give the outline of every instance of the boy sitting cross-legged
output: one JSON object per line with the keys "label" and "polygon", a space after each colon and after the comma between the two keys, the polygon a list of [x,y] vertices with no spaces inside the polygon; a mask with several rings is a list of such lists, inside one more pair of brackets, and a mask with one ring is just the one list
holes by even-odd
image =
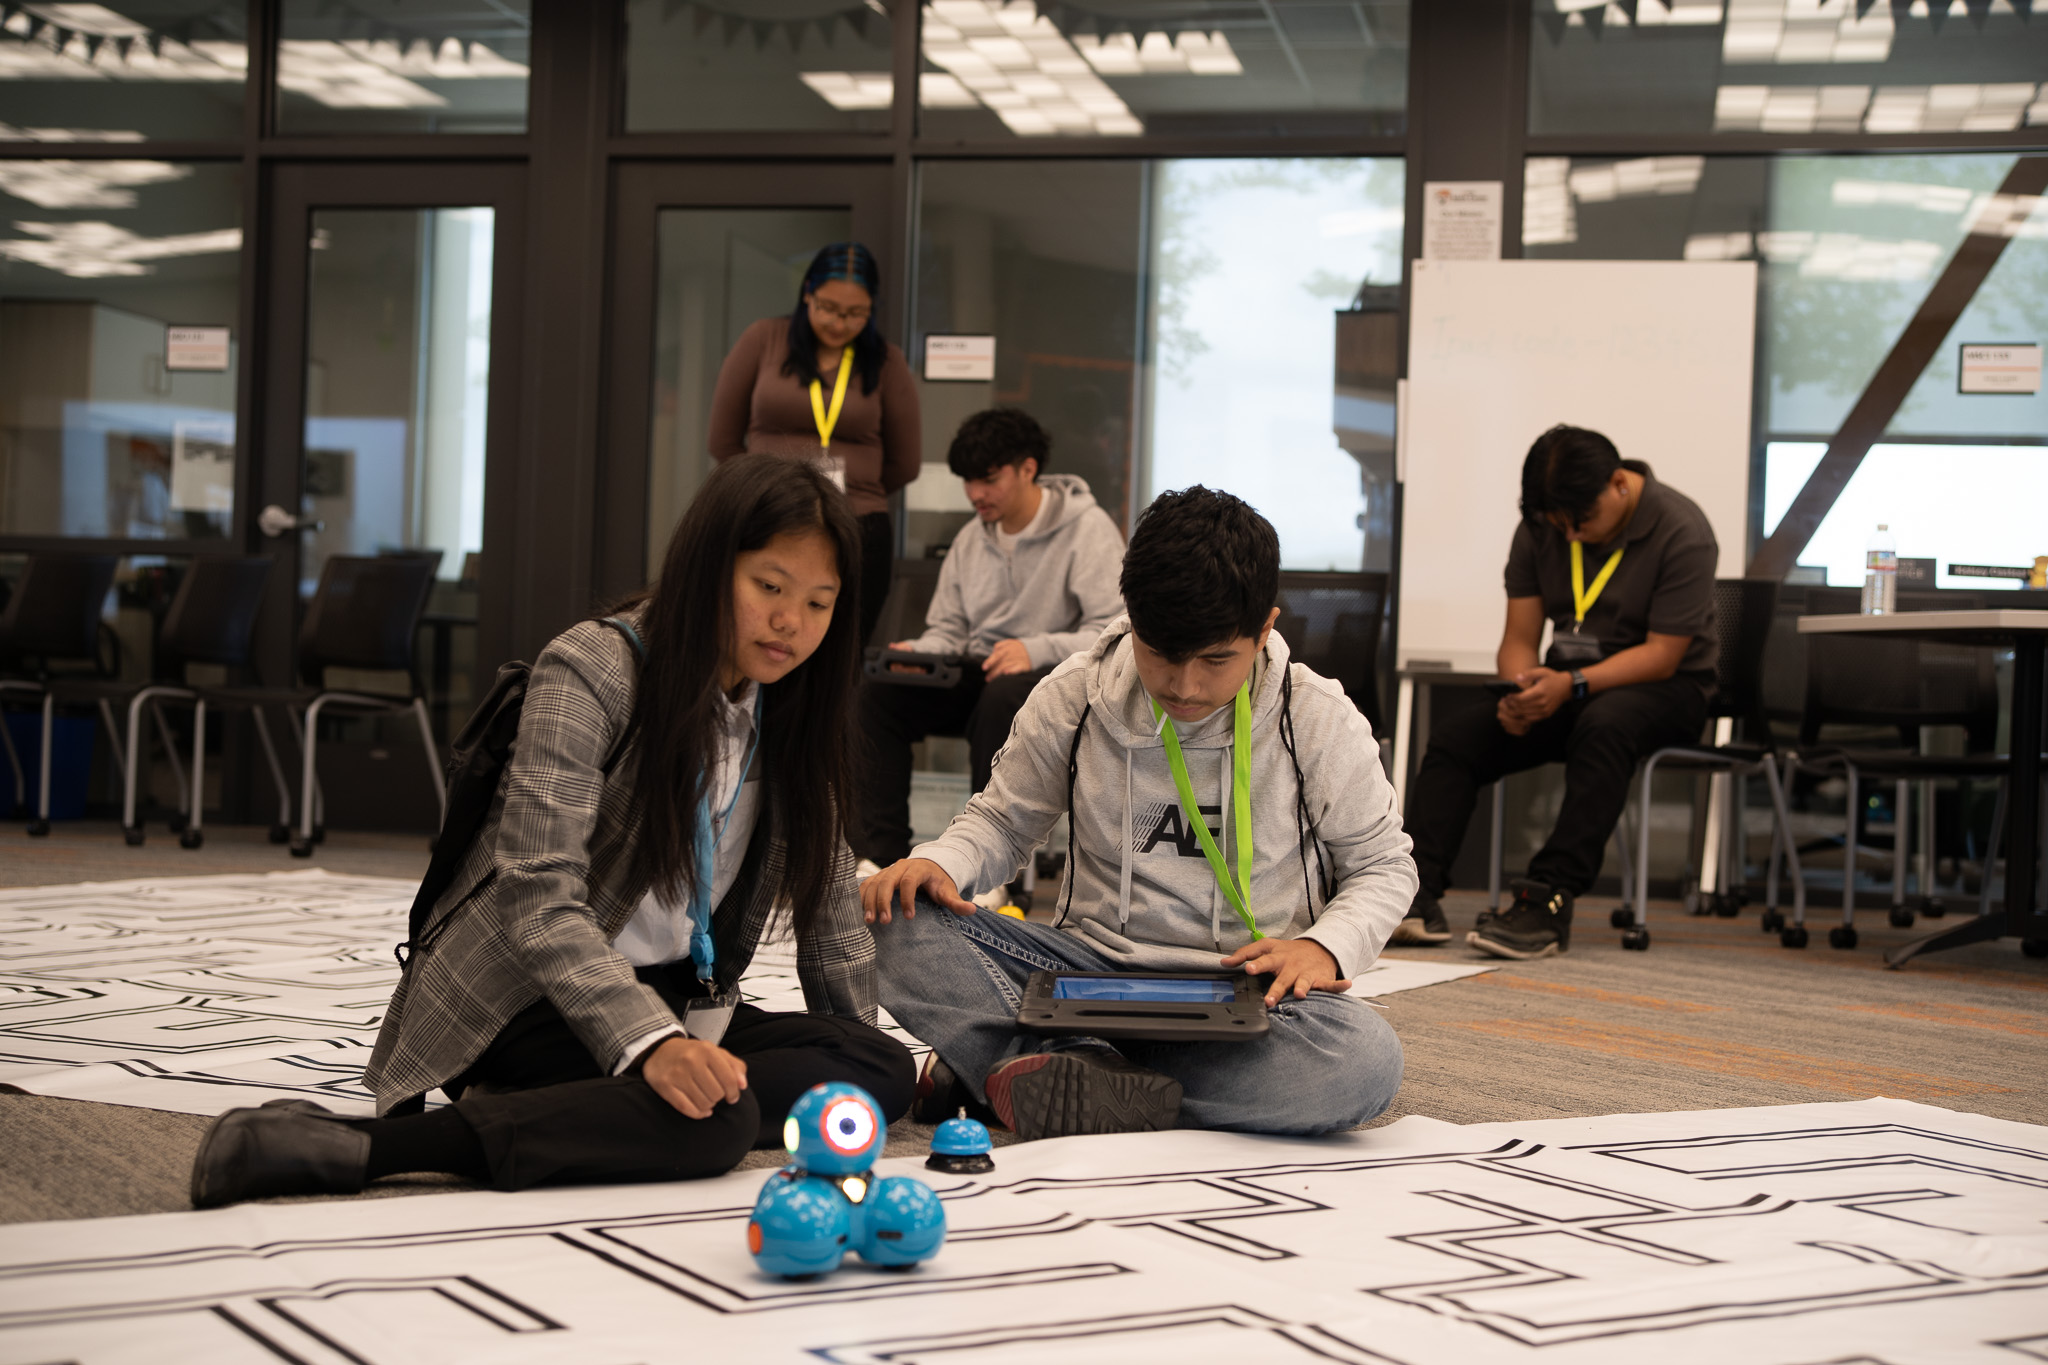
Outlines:
{"label": "boy sitting cross-legged", "polygon": [[[1355,1127],[1389,1105],[1403,1072],[1399,1041],[1372,1008],[1342,992],[1377,956],[1414,896],[1416,872],[1370,728],[1337,684],[1293,663],[1276,633],[1279,547],[1272,525],[1240,499],[1198,486],[1161,495],[1136,525],[1120,580],[1128,614],[1034,689],[996,760],[991,781],[942,835],[863,884],[863,912],[875,927],[881,999],[894,1018],[936,1050],[920,1083],[919,1118],[946,1117],[970,1095],[1025,1138],[1175,1127],[1309,1134]],[[1013,1018],[1032,971],[1243,970],[1268,978],[1269,1033],[1251,1042],[1109,1044],[1020,1034]],[[966,897],[1011,878],[1065,812],[1071,814],[1072,854],[1053,925],[979,913]],[[1252,849],[1248,886],[1238,882],[1240,844]]]}

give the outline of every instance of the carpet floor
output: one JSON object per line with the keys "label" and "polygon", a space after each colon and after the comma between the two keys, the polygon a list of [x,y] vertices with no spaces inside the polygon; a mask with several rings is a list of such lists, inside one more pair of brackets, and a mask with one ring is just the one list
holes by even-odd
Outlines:
{"label": "carpet floor", "polygon": [[[2048,1089],[2041,1074],[2048,1029],[2048,962],[2028,960],[2009,939],[1924,958],[1895,973],[1882,969],[1882,950],[1915,932],[1888,929],[1881,912],[1859,916],[1861,947],[1789,950],[1759,931],[1754,910],[1735,920],[1688,918],[1673,905],[1652,905],[1650,952],[1623,952],[1605,921],[1611,902],[1587,901],[1568,954],[1387,998],[1388,1016],[1407,1050],[1405,1084],[1382,1124],[1413,1113],[1459,1124],[1850,1100],[1879,1095],[2036,1124],[2048,1124]],[[91,1217],[187,1209],[186,1178],[206,1117],[26,1095],[0,1095],[0,1222]],[[125,848],[116,827],[73,825],[0,857],[0,886],[169,875],[292,870],[310,865],[267,843],[261,829],[209,828],[205,848],[188,852],[160,834],[141,849]],[[336,833],[309,864],[338,872],[417,877],[427,861],[422,839]],[[891,1132],[890,1155],[922,1152],[929,1132],[904,1123]],[[1481,905],[1478,897],[1452,896],[1446,907],[1461,936]],[[1427,960],[1468,961],[1469,949],[1457,943],[1395,955]],[[447,1182],[382,1183],[366,1198],[450,1188]],[[773,1166],[780,1154],[759,1152],[748,1165]]]}

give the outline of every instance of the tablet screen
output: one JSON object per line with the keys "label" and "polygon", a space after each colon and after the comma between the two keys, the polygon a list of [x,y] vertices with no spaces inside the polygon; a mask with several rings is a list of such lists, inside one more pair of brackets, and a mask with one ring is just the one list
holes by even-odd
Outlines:
{"label": "tablet screen", "polygon": [[1227,1004],[1235,998],[1235,986],[1231,978],[1082,977],[1061,976],[1056,979],[1053,992],[1054,999]]}

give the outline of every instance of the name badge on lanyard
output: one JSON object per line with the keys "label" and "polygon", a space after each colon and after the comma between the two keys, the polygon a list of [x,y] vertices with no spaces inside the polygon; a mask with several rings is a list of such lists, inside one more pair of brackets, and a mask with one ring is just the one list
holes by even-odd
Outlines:
{"label": "name badge on lanyard", "polygon": [[841,350],[829,411],[826,406],[821,381],[815,379],[810,383],[809,392],[815,424],[820,440],[819,466],[824,474],[843,492],[846,486],[844,459],[831,454],[831,438],[843,409],[851,367],[851,345]]}

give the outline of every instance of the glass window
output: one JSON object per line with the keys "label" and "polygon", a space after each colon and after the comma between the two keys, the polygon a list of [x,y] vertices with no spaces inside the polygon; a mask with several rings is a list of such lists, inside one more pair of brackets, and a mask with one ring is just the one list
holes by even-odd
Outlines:
{"label": "glass window", "polygon": [[1159,491],[1200,481],[1243,495],[1276,524],[1287,568],[1376,568],[1389,547],[1367,541],[1377,479],[1391,492],[1393,298],[1400,268],[1404,169],[1397,159],[1270,159],[1143,162],[929,163],[920,172],[914,359],[931,333],[995,334],[997,375],[992,382],[920,382],[928,467],[906,529],[911,553],[948,541],[967,513],[938,496],[960,486],[943,464],[952,433],[968,414],[999,403],[1024,407],[1053,433],[1052,470],[1080,475],[1120,523]]}
{"label": "glass window", "polygon": [[[1752,505],[1761,534],[1772,531],[1850,410],[2015,160],[2005,153],[1837,157],[1679,157],[1621,160],[1537,158],[1526,167],[1524,249],[1529,257],[1759,260],[1760,270],[1757,430],[1763,476],[1752,483]],[[2048,332],[2048,215],[2036,201],[2007,216],[2013,239],[1819,529],[1802,558],[1840,586],[1861,584],[1864,542],[1879,520],[1890,525],[1902,555],[1937,559],[1937,586],[1984,589],[2013,583],[1951,574],[1951,563],[2023,566],[2048,550],[2039,509],[2048,505],[2048,392],[2022,396],[1959,393],[1959,349],[1964,342],[2041,341]]]}
{"label": "glass window", "polygon": [[526,130],[531,35],[530,0],[335,0],[282,0],[278,62],[278,128],[281,133],[518,133]]}
{"label": "glass window", "polygon": [[1818,132],[1851,133],[1992,132],[2048,124],[2048,26],[2030,21],[2025,0],[1970,0],[1970,4],[1875,4],[1867,0],[1705,0],[1646,0],[1624,6],[1599,0],[1530,0],[1533,13],[1529,129],[1534,134],[1749,132],[1800,134]]}
{"label": "glass window", "polygon": [[708,438],[711,399],[724,358],[744,330],[759,318],[788,314],[798,300],[805,271],[820,246],[852,237],[851,213],[845,209],[673,209],[659,213],[655,353],[648,491],[647,577],[656,578],[672,531],[710,469]]}
{"label": "glass window", "polygon": [[881,2],[809,9],[768,0],[731,0],[715,7],[672,0],[627,0],[625,129],[629,131],[838,131],[886,133],[891,127],[892,81],[891,25]]}
{"label": "glass window", "polygon": [[308,291],[305,444],[301,513],[324,526],[305,538],[304,591],[310,593],[328,555],[428,551],[440,554],[438,578],[457,583],[476,579],[473,557],[482,551],[495,214],[489,207],[467,208],[322,210],[314,214]]}
{"label": "glass window", "polygon": [[225,536],[233,507],[237,447],[235,421],[241,233],[239,167],[126,159],[110,161],[0,161],[0,532],[27,534],[153,538]]}
{"label": "glass window", "polygon": [[1254,5],[1218,0],[1163,5],[1155,0],[1112,0],[1084,9],[1027,0],[925,0],[921,35],[920,128],[927,137],[968,140],[1044,136],[1399,134],[1405,126],[1408,0],[1268,0]]}
{"label": "glass window", "polygon": [[111,0],[106,4],[0,5],[0,140],[124,142],[152,139],[241,138],[243,97],[247,67],[246,0]]}

